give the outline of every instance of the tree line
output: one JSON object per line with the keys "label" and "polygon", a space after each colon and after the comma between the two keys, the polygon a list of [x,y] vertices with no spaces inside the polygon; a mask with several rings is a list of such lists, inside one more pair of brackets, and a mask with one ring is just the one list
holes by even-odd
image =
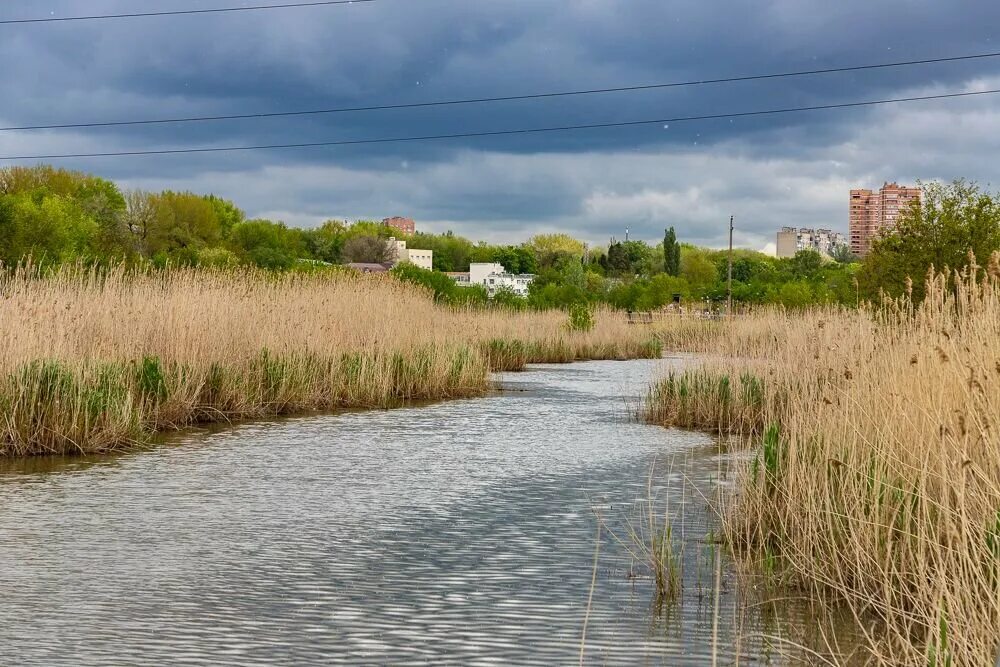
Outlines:
{"label": "tree line", "polygon": [[[313,229],[292,228],[278,221],[249,218],[235,203],[216,196],[174,191],[121,191],[115,183],[93,175],[43,165],[0,169],[0,262],[10,267],[30,256],[36,264],[76,261],[149,263],[154,266],[255,266],[278,271],[355,262],[389,263],[394,252],[387,239],[397,236],[411,247],[434,251],[433,273],[411,267],[396,267],[398,277],[430,287],[440,300],[459,303],[486,301],[485,290],[459,289],[443,272],[467,271],[472,262],[497,262],[511,272],[536,274],[527,302],[501,293],[495,300],[515,306],[544,308],[603,302],[627,310],[656,310],[676,301],[709,305],[726,300],[729,253],[681,243],[673,228],[665,230],[663,241],[655,245],[636,240],[612,241],[605,247],[592,247],[566,234],[539,234],[518,245],[499,245],[473,241],[451,233],[405,235],[376,221],[345,222],[332,219]],[[737,304],[775,303],[795,308],[820,303],[852,304],[911,291],[920,298],[923,278],[929,267],[958,269],[969,264],[970,250],[984,263],[1000,248],[1000,198],[961,180],[947,185],[925,185],[923,201],[903,214],[896,229],[880,237],[862,263],[843,251],[833,259],[808,250],[783,260],[750,250],[734,251],[733,298]]]}

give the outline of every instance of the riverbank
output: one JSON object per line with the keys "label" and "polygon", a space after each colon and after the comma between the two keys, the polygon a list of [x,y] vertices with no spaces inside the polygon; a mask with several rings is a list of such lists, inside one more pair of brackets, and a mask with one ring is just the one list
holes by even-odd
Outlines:
{"label": "riverbank", "polygon": [[765,310],[728,325],[701,347],[725,357],[667,377],[655,385],[647,401],[646,419],[654,423],[716,430],[745,439],[753,455],[727,510],[725,532],[733,551],[752,569],[763,572],[774,585],[795,587],[817,598],[841,600],[866,630],[871,660],[890,665],[992,664],[997,654],[1000,620],[1000,410],[1000,258],[995,256],[988,270],[954,277],[954,290],[941,275],[929,279],[926,300],[917,307],[904,302],[882,311],[818,309],[796,314]]}
{"label": "riverbank", "polygon": [[469,397],[488,391],[491,370],[519,371],[527,363],[659,357],[661,347],[648,327],[629,327],[622,316],[599,310],[589,331],[571,330],[565,313],[459,309],[436,305],[428,292],[387,277],[324,273],[275,275],[251,270],[139,272],[117,269],[101,273],[68,267],[43,277],[24,270],[0,275],[0,420],[0,456],[103,452],[137,445],[154,433],[194,424],[343,408],[386,408],[408,401]]}

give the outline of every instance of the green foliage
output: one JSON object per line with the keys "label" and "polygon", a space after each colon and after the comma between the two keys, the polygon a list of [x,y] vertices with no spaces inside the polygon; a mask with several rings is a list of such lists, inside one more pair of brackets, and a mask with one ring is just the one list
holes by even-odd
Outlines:
{"label": "green foliage", "polygon": [[168,394],[168,390],[162,364],[158,358],[146,356],[136,368],[136,380],[141,394],[157,403],[165,399]]}
{"label": "green foliage", "polygon": [[80,256],[92,256],[94,242],[100,229],[97,221],[83,210],[79,202],[62,195],[37,192],[33,194],[25,193],[0,197],[0,258],[4,263],[12,265],[29,256],[39,262],[54,263],[70,261]]}
{"label": "green foliage", "polygon": [[680,275],[686,280],[694,296],[699,297],[706,293],[718,279],[718,272],[709,255],[705,250],[685,246],[681,248]]}
{"label": "green foliage", "polygon": [[488,301],[486,289],[480,286],[459,287],[452,278],[441,272],[427,270],[410,263],[401,263],[394,267],[390,273],[401,281],[426,287],[433,293],[435,301],[455,305],[485,305]]}
{"label": "green foliage", "polygon": [[265,269],[280,270],[290,269],[298,259],[306,255],[305,243],[300,231],[287,228],[284,224],[263,220],[253,220],[237,223],[231,230],[229,237],[229,245],[233,252],[241,262],[252,264]]}
{"label": "green foliage", "polygon": [[823,266],[823,256],[818,252],[814,250],[800,250],[791,259],[791,267],[792,275],[797,279],[810,279],[815,277]]}
{"label": "green foliage", "polygon": [[410,248],[424,249],[433,251],[433,266],[434,270],[446,272],[457,272],[468,271],[473,252],[473,243],[467,239],[448,232],[441,235],[419,233],[405,238]]}
{"label": "green foliage", "polygon": [[930,268],[956,270],[968,266],[970,252],[981,262],[986,262],[992,253],[1000,249],[1000,196],[982,191],[976,184],[959,180],[947,185],[931,184],[923,186],[923,199],[899,217],[896,228],[878,238],[863,263],[858,277],[863,295],[875,300],[883,290],[891,296],[901,296],[907,289],[907,278],[912,279],[914,299],[921,300],[924,294],[923,280]]}
{"label": "green foliage", "polygon": [[[527,308],[528,304],[527,300],[508,288],[504,287],[496,290],[492,298],[492,302],[494,306],[511,310],[523,310]],[[467,288],[459,288],[462,289],[469,289]]]}
{"label": "green foliage", "polygon": [[595,324],[593,311],[588,305],[580,303],[570,306],[567,326],[568,330],[578,332],[589,332],[594,328]]}
{"label": "green foliage", "polygon": [[[528,248],[524,246],[497,246],[484,243],[479,243],[471,250],[470,261],[478,263],[498,263],[504,266],[511,274],[535,274],[538,270],[538,265],[534,253]],[[466,266],[460,270],[466,270]]]}
{"label": "green foliage", "polygon": [[[539,234],[521,245],[476,244],[451,232],[405,235],[376,221],[359,221],[352,224],[331,220],[315,229],[303,230],[266,220],[248,220],[234,203],[213,195],[203,196],[188,192],[121,192],[112,182],[86,174],[43,165],[0,169],[0,262],[10,266],[31,256],[36,263],[127,261],[146,262],[155,267],[190,265],[221,267],[251,265],[275,271],[323,269],[350,261],[388,262],[393,258],[385,243],[393,235],[415,249],[432,250],[434,271],[468,271],[471,262],[500,263],[510,272],[536,274],[527,301],[507,293],[497,294],[491,303],[509,308],[569,308],[578,304],[606,303],[619,308],[643,311],[663,309],[678,296],[686,306],[723,302],[727,296],[728,252],[681,244],[673,228],[666,229],[661,246],[635,240],[594,249],[565,234]],[[904,214],[897,229],[878,241],[862,265],[842,247],[834,260],[809,251],[782,260],[747,249],[733,252],[733,300],[739,304],[779,304],[796,309],[818,303],[857,304],[861,297],[877,298],[882,288],[892,295],[902,294],[911,276],[916,298],[922,296],[923,278],[930,266],[960,268],[967,264],[970,248],[985,265],[991,252],[1000,248],[1000,199],[962,181],[946,186],[926,186],[923,204]],[[482,287],[460,288],[440,273],[418,274],[415,267],[396,271],[400,278],[430,287],[439,301],[452,304],[487,304],[487,293]]]}
{"label": "green foliage", "polygon": [[329,220],[317,229],[310,230],[303,232],[303,241],[309,257],[332,264],[341,263],[344,244],[346,240],[346,226],[339,221]]}
{"label": "green foliage", "polygon": [[244,222],[246,218],[245,213],[232,202],[214,195],[210,195],[205,198],[213,208],[223,237],[228,237],[232,229],[237,225]]}
{"label": "green foliage", "polygon": [[665,234],[663,245],[664,261],[664,270],[669,276],[680,276],[680,258],[681,254],[680,245],[677,241],[677,239],[674,227],[670,227]]}
{"label": "green foliage", "polygon": [[633,276],[641,274],[650,275],[653,271],[653,252],[649,245],[640,241],[627,241],[625,242],[613,242],[608,249],[604,267],[608,275],[617,276]]}
{"label": "green foliage", "polygon": [[586,247],[584,243],[566,234],[541,234],[533,237],[526,242],[525,247],[531,251],[536,259],[539,270],[558,267],[568,261],[578,261],[585,255]]}
{"label": "green foliage", "polygon": [[159,263],[169,262],[184,265],[196,265],[198,251],[204,247],[221,245],[222,229],[214,204],[204,197],[189,192],[177,193],[169,190],[152,197],[153,217],[146,239],[145,251]]}

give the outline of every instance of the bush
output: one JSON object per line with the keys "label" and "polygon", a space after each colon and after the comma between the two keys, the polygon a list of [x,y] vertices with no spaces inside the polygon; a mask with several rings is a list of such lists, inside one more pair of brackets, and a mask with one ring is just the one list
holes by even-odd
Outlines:
{"label": "bush", "polygon": [[569,319],[566,327],[571,331],[582,332],[589,332],[594,328],[595,322],[593,313],[591,309],[588,305],[579,303],[571,306],[569,310]]}

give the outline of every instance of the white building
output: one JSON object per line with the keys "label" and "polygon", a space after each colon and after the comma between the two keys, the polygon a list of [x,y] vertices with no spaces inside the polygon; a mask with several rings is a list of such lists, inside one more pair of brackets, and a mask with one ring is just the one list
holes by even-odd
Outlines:
{"label": "white building", "polygon": [[793,257],[798,251],[810,249],[824,254],[832,256],[839,246],[847,246],[847,239],[845,235],[828,229],[822,229],[783,227],[777,234],[777,257]]}
{"label": "white building", "polygon": [[530,274],[510,274],[503,265],[496,263],[472,263],[468,273],[457,273],[449,274],[456,282],[460,286],[480,285],[485,287],[491,297],[501,290],[507,290],[521,297],[527,297],[530,284],[534,281],[535,276]]}
{"label": "white building", "polygon": [[482,285],[486,285],[490,275],[503,274],[508,273],[502,264],[496,263],[471,263],[469,274],[470,280],[470,284]]}
{"label": "white building", "polygon": [[433,264],[433,251],[420,249],[408,249],[406,241],[398,240],[394,238],[390,238],[389,243],[393,249],[393,265],[400,263],[407,262],[411,263],[423,269],[432,270]]}

